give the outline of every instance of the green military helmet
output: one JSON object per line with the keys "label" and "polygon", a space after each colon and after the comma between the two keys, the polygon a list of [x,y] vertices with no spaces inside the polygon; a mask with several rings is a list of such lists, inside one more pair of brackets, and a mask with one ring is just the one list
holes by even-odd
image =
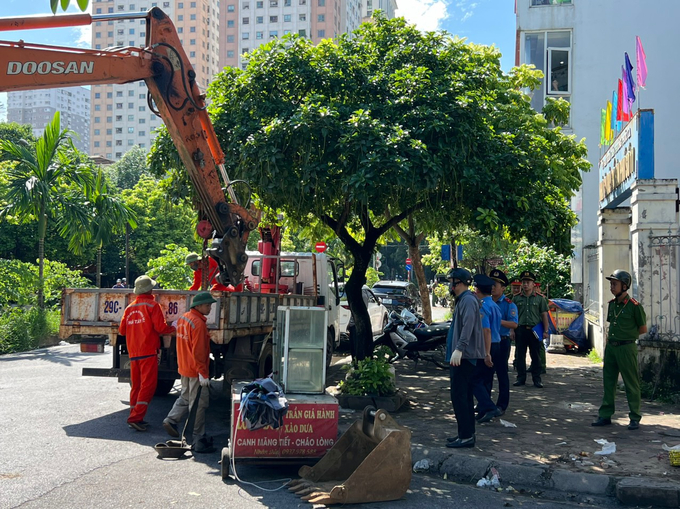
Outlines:
{"label": "green military helmet", "polygon": [[619,281],[628,288],[630,288],[632,283],[632,278],[629,272],[623,270],[617,269],[609,276],[605,278],[610,281],[615,280]]}

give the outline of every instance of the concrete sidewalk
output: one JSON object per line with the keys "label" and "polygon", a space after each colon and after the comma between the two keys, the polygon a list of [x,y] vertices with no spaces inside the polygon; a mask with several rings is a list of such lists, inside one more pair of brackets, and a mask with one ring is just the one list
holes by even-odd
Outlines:
{"label": "concrete sidewalk", "polygon": [[[544,389],[536,389],[531,385],[511,388],[510,406],[504,416],[478,426],[476,446],[471,449],[455,450],[446,448],[446,438],[456,435],[456,424],[450,400],[448,372],[431,364],[420,363],[416,371],[413,360],[402,360],[395,363],[398,388],[407,394],[410,404],[393,415],[399,423],[411,429],[413,461],[428,459],[428,471],[460,482],[475,483],[495,467],[500,475],[502,487],[544,492],[549,491],[604,496],[617,496],[623,503],[672,507],[680,506],[680,468],[671,466],[662,445],[680,445],[680,411],[677,406],[643,401],[642,410],[643,417],[639,430],[629,431],[625,395],[621,390],[617,395],[617,412],[613,417],[613,425],[599,428],[589,426],[596,418],[602,394],[602,365],[594,364],[583,355],[569,354],[548,354],[547,374],[543,376]],[[616,443],[616,452],[606,456],[595,455],[601,448],[596,438]],[[341,413],[340,424],[343,431],[361,414],[349,411]],[[500,419],[516,426],[507,428]]]}

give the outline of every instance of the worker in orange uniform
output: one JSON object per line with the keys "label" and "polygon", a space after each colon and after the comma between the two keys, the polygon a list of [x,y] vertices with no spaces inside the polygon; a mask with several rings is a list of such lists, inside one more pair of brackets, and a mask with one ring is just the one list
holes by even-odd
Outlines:
{"label": "worker in orange uniform", "polygon": [[130,396],[130,414],[127,421],[130,428],[140,431],[147,431],[147,424],[144,420],[148,407],[156,389],[158,370],[158,360],[157,356],[160,346],[160,335],[173,334],[176,328],[166,323],[163,311],[152,295],[156,282],[148,276],[142,275],[135,280],[134,293],[138,296],[125,310],[119,328],[119,334],[125,336],[130,362],[131,389]]}
{"label": "worker in orange uniform", "polygon": [[[193,285],[188,289],[194,291],[201,289],[203,272],[201,257],[195,253],[189,253],[185,259],[186,263],[194,272]],[[217,262],[212,257],[208,257],[209,261],[208,278],[208,287],[214,286],[217,282],[216,277],[219,273],[219,268]]]}
{"label": "worker in orange uniform", "polygon": [[206,316],[210,313],[212,305],[216,301],[209,292],[201,292],[194,297],[189,311],[179,318],[177,325],[177,350],[178,370],[181,376],[182,391],[163,423],[163,427],[171,437],[179,437],[178,423],[183,420],[189,410],[196,402],[197,393],[201,387],[193,430],[193,451],[199,453],[213,452],[212,439],[205,436],[205,411],[209,403],[209,367],[210,339],[206,323]]}

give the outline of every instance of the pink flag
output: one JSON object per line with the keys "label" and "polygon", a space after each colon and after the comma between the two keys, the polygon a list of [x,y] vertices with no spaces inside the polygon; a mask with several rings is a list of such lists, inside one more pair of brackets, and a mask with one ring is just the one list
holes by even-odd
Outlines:
{"label": "pink flag", "polygon": [[622,91],[622,121],[626,122],[630,120],[631,106],[630,100],[628,96],[627,91],[628,87],[626,81],[628,79],[627,74],[624,67],[622,65],[622,78],[623,82]]}
{"label": "pink flag", "polygon": [[636,36],[636,46],[637,80],[638,89],[641,88],[645,88],[646,84],[647,73],[646,56],[639,36]]}

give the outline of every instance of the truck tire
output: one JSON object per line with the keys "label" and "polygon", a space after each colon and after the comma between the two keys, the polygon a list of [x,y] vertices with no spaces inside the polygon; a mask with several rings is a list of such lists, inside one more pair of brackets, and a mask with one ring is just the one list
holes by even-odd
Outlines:
{"label": "truck tire", "polygon": [[273,347],[271,342],[267,342],[264,348],[260,357],[258,368],[258,373],[260,379],[266,377],[273,372]]}
{"label": "truck tire", "polygon": [[159,379],[157,385],[154,395],[157,396],[164,396],[168,395],[171,390],[172,390],[174,386],[175,380]]}
{"label": "truck tire", "polygon": [[334,348],[335,341],[334,335],[332,329],[329,328],[327,331],[327,341],[326,362],[326,366],[327,370],[331,365]]}

